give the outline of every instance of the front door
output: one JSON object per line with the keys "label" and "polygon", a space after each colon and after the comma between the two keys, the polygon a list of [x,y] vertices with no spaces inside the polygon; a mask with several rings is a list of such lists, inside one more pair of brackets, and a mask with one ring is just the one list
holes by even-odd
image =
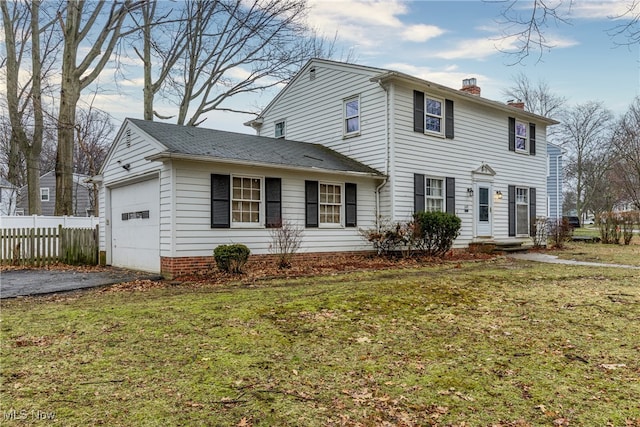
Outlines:
{"label": "front door", "polygon": [[491,192],[491,184],[487,183],[477,183],[475,191],[475,203],[476,237],[492,237],[492,215]]}

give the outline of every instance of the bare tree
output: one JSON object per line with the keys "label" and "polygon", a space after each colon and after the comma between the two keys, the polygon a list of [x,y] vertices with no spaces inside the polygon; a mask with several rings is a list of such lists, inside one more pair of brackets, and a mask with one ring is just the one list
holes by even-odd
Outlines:
{"label": "bare tree", "polygon": [[[62,11],[58,12],[59,21],[64,39],[61,73],[62,74],[58,118],[58,144],[56,160],[56,196],[55,215],[71,215],[73,211],[73,182],[74,136],[77,105],[82,91],[95,81],[111,58],[115,47],[121,36],[122,25],[129,13],[146,2],[129,0],[109,2],[102,0],[94,3],[76,0],[67,0],[63,15]],[[81,44],[89,48],[83,58],[79,56]],[[102,14],[106,4],[109,9],[107,14]]]}
{"label": "bare tree", "polygon": [[576,106],[565,113],[560,128],[560,136],[562,145],[568,152],[567,177],[574,182],[576,198],[576,208],[578,216],[582,216],[594,195],[597,189],[593,188],[593,183],[599,181],[598,176],[606,176],[606,172],[611,166],[613,158],[610,154],[611,129],[613,114],[600,102],[591,101]]}
{"label": "bare tree", "polygon": [[625,201],[635,204],[636,209],[640,210],[640,97],[637,97],[627,112],[620,120],[613,136],[612,143],[617,159],[613,181],[623,190]]}
{"label": "bare tree", "polygon": [[[54,37],[52,19],[48,18],[41,24],[40,1],[29,2],[0,2],[0,6],[5,32],[6,62],[6,87],[7,107],[11,131],[8,156],[8,179],[17,186],[24,181],[19,174],[22,159],[26,165],[26,180],[28,187],[28,200],[30,212],[41,213],[39,192],[40,158],[44,128],[44,115],[41,97],[44,90],[43,84],[51,73],[59,45],[59,40]],[[30,53],[31,59],[30,63],[25,59]],[[25,69],[31,72],[25,77]],[[45,36],[41,42],[41,35]]]}
{"label": "bare tree", "polygon": [[553,93],[547,81],[541,80],[534,84],[529,79],[525,73],[520,73],[513,77],[513,86],[507,89],[502,92],[508,97],[512,97],[525,103],[525,110],[540,115],[551,118],[559,117],[567,102],[566,98]]}
{"label": "bare tree", "polygon": [[640,43],[640,0],[629,0],[626,11],[612,18],[618,21],[624,21],[610,29],[609,34],[613,37],[617,44],[624,45],[634,45]]}
{"label": "bare tree", "polygon": [[[490,3],[502,3],[503,7],[498,23],[502,28],[502,39],[515,39],[515,49],[504,52],[514,57],[514,63],[522,62],[534,53],[539,61],[545,52],[556,46],[546,37],[548,28],[571,24],[572,8],[578,3],[573,0],[558,0],[554,1],[542,0],[483,0]],[[612,27],[609,31],[609,35],[614,38],[615,44],[632,45],[640,43],[640,0],[627,0],[626,11],[616,16],[607,16],[612,22]]]}
{"label": "bare tree", "polygon": [[522,62],[532,54],[537,55],[537,60],[541,59],[545,51],[549,50],[555,46],[545,35],[547,28],[551,25],[555,26],[568,23],[570,11],[574,0],[560,0],[552,2],[545,0],[532,0],[525,3],[531,7],[523,9],[519,7],[524,0],[484,0],[505,4],[501,13],[501,18],[498,22],[502,29],[502,37],[506,39],[515,39],[515,49],[503,52],[514,56],[514,63]]}
{"label": "bare tree", "polygon": [[[111,141],[115,128],[108,114],[103,111],[94,108],[91,106],[87,109],[80,109],[77,111],[76,126],[76,143],[77,148],[74,161],[75,172],[86,175],[95,176],[98,172],[106,157],[109,147],[109,141]],[[98,193],[99,189],[97,183],[92,183],[92,194],[89,200],[90,207],[94,216],[98,216]]]}
{"label": "bare tree", "polygon": [[233,109],[223,103],[231,97],[239,94],[264,90],[288,81],[291,77],[307,59],[318,53],[318,38],[311,37],[303,20],[307,6],[305,0],[186,0],[182,19],[185,45],[180,58],[169,72],[166,90],[162,93],[178,106],[177,124],[196,126],[206,119],[202,116],[213,110],[253,113],[249,111]]}
{"label": "bare tree", "polygon": [[[154,112],[154,101],[155,97],[164,85],[171,70],[183,53],[187,44],[186,32],[188,16],[185,9],[179,10],[173,8],[177,5],[170,4],[168,9],[166,3],[155,0],[149,0],[139,8],[137,12],[132,15],[135,24],[131,33],[133,37],[132,48],[143,64],[144,80],[143,94],[144,106],[144,120],[153,120],[154,115],[159,118],[166,118]],[[177,13],[179,17],[174,18]]]}

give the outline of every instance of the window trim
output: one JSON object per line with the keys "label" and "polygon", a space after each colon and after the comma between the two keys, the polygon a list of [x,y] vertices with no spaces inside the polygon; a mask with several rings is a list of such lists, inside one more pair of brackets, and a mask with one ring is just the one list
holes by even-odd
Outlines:
{"label": "window trim", "polygon": [[[358,136],[361,132],[361,117],[362,113],[361,108],[361,100],[360,95],[356,95],[343,99],[343,105],[342,109],[343,117],[343,136],[346,137]],[[353,101],[357,101],[358,109],[358,114],[353,116],[347,116],[347,104]],[[347,127],[347,120],[357,118],[358,128],[356,131],[348,132]]]}
{"label": "window trim", "polygon": [[[230,174],[230,182],[229,213],[229,224],[230,228],[265,228],[265,177],[261,176],[241,174]],[[258,179],[260,182],[260,196],[258,214],[258,222],[248,222],[234,221],[233,216],[233,206],[235,199],[233,193],[234,188],[233,184],[234,178],[239,178]]]}
{"label": "window trim", "polygon": [[[345,182],[319,181],[321,180],[317,181],[318,185],[318,228],[344,228],[345,214]],[[328,185],[340,187],[340,219],[338,223],[330,223],[321,221],[321,215],[322,205],[337,205],[335,204],[322,203],[321,198],[321,185]]]}
{"label": "window trim", "polygon": [[[445,137],[446,115],[446,102],[444,98],[433,96],[425,92],[424,97],[424,115],[423,119],[424,123],[424,133],[427,134],[441,137]],[[434,114],[430,114],[427,110],[427,102],[430,100],[438,101],[440,105],[441,114],[438,116]],[[431,130],[427,128],[427,118],[429,117],[436,118],[440,120],[440,131]]]}
{"label": "window trim", "polygon": [[[50,200],[50,189],[47,187],[43,187],[45,188],[40,188],[40,201],[43,202],[49,202]],[[46,199],[45,197],[46,194]]]}
{"label": "window trim", "polygon": [[[287,120],[283,119],[274,122],[274,138],[279,139],[286,139],[286,121]],[[280,124],[282,124],[282,132],[279,136],[277,132],[279,123]]]}

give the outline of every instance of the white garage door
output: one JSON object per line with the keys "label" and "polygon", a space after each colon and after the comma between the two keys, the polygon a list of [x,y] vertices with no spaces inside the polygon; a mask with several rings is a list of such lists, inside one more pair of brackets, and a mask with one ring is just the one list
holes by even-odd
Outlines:
{"label": "white garage door", "polygon": [[152,272],[160,272],[159,233],[159,182],[157,178],[116,188],[111,190],[112,252],[112,265],[127,268]]}

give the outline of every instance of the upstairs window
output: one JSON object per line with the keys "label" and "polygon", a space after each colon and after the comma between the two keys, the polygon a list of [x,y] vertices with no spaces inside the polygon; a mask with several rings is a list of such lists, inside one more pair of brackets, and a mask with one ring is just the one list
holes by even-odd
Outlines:
{"label": "upstairs window", "polygon": [[443,137],[447,139],[454,139],[454,104],[453,100],[438,98],[414,89],[413,94],[413,128],[415,132]]}
{"label": "upstairs window", "polygon": [[513,117],[508,117],[508,128],[509,140],[508,142],[509,150],[512,151],[532,155],[536,155],[536,125],[533,123],[528,123],[520,121]]}
{"label": "upstairs window", "polygon": [[41,188],[40,191],[40,195],[41,201],[47,202],[50,201],[50,195],[49,188]]}
{"label": "upstairs window", "polygon": [[344,135],[354,135],[360,133],[360,102],[359,97],[354,97],[348,99],[344,101]]}
{"label": "upstairs window", "polygon": [[515,129],[516,133],[515,138],[515,147],[516,151],[521,151],[526,152],[528,149],[528,124],[518,121],[516,121]]}
{"label": "upstairs window", "polygon": [[275,123],[275,138],[285,138],[285,122],[284,120]]}
{"label": "upstairs window", "polygon": [[443,101],[440,99],[433,98],[426,96],[425,99],[425,131],[440,134],[442,134],[442,130],[443,128],[442,124],[443,118]]}

